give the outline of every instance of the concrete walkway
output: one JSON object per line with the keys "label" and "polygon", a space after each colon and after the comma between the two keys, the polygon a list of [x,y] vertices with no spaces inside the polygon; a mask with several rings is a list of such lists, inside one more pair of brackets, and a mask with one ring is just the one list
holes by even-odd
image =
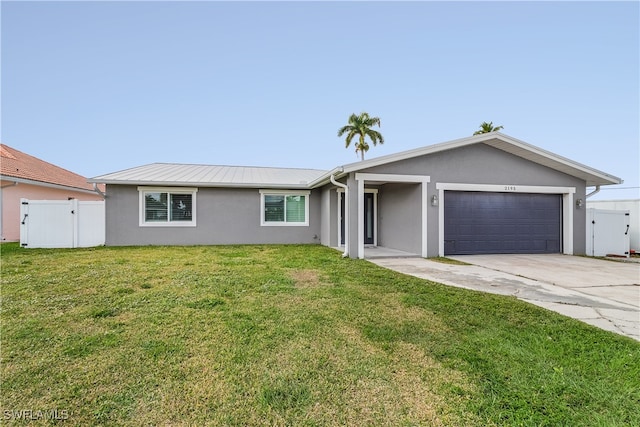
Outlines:
{"label": "concrete walkway", "polygon": [[640,341],[640,264],[624,263],[582,257],[561,255],[470,255],[448,257],[473,265],[452,265],[421,258],[390,258],[370,259],[373,263],[402,273],[453,286],[504,295],[510,295],[531,303],[579,320],[602,329],[625,335]]}

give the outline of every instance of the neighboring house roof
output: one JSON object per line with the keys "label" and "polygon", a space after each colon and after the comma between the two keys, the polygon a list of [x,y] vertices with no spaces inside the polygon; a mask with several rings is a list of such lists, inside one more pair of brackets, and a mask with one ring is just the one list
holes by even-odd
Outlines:
{"label": "neighboring house roof", "polygon": [[157,163],[146,165],[92,178],[90,181],[111,184],[155,185],[160,186],[190,185],[204,187],[210,186],[221,187],[259,187],[308,188],[310,182],[315,180],[327,172],[323,170],[261,167],[221,166],[184,164]]}
{"label": "neighboring house roof", "polygon": [[111,184],[166,185],[182,185],[236,187],[275,187],[298,188],[316,188],[329,182],[331,174],[338,178],[350,173],[385,164],[459,148],[476,144],[484,144],[550,168],[584,180],[588,186],[618,184],[622,183],[622,179],[555,154],[498,132],[492,132],[419,148],[346,165],[327,171],[312,169],[265,168],[257,167],[221,166],[192,165],[156,163],[96,177],[88,181]]}
{"label": "neighboring house roof", "polygon": [[7,180],[16,182],[60,188],[67,188],[79,191],[87,191],[94,194],[93,185],[87,182],[87,178],[32,156],[15,149],[4,144],[0,144],[0,176],[2,180]]}
{"label": "neighboring house roof", "polygon": [[584,180],[587,186],[621,184],[623,180],[617,177],[571,160],[498,132],[492,132],[428,146],[349,164],[330,171],[325,177],[321,177],[317,182],[311,182],[311,186],[322,185],[329,180],[329,176],[334,173],[336,177],[353,172],[394,162],[477,144],[484,144],[547,167]]}

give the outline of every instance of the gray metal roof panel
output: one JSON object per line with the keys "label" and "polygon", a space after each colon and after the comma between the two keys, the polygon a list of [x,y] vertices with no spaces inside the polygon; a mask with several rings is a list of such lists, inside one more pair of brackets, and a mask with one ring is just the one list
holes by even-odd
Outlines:
{"label": "gray metal roof panel", "polygon": [[269,186],[306,187],[310,183],[327,172],[323,170],[284,168],[202,165],[185,164],[154,163],[91,178],[89,182],[154,185],[181,185],[251,187]]}

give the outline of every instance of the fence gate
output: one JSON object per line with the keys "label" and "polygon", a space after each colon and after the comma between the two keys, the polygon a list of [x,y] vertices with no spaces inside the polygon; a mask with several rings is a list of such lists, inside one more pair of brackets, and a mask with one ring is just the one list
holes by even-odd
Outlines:
{"label": "fence gate", "polygon": [[67,200],[33,200],[21,199],[20,220],[20,243],[22,247],[33,248],[66,248],[98,246],[105,244],[105,214],[104,201],[79,201],[75,199]]}
{"label": "fence gate", "polygon": [[629,257],[630,253],[630,215],[628,211],[610,210],[606,210],[587,208],[586,241],[587,255],[594,256],[603,256],[612,255]]}

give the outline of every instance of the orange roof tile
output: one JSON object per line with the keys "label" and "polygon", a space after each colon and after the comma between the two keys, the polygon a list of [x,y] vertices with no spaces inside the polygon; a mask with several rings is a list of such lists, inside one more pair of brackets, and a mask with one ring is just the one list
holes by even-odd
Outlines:
{"label": "orange roof tile", "polygon": [[51,184],[59,185],[73,188],[93,191],[93,186],[87,182],[87,178],[29,155],[4,144],[0,144],[0,174],[4,177],[11,177]]}

